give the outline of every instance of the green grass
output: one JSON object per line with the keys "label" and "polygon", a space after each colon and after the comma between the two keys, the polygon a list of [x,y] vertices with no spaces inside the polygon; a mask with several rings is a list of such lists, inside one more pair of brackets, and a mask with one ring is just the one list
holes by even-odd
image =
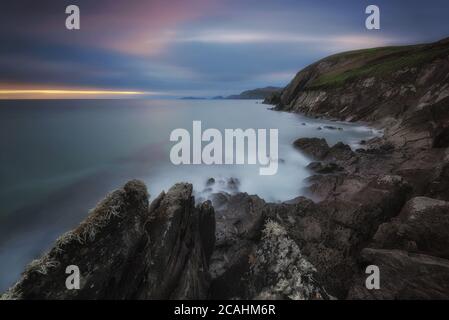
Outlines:
{"label": "green grass", "polygon": [[407,47],[397,47],[377,48],[350,52],[336,55],[329,59],[354,59],[354,61],[361,61],[365,63],[361,66],[341,72],[328,73],[321,76],[308,85],[308,89],[313,89],[335,87],[343,86],[347,81],[365,77],[378,76],[382,77],[387,76],[393,72],[409,67],[417,67],[441,57],[449,55],[449,47],[446,46],[434,48],[419,46],[409,46]]}

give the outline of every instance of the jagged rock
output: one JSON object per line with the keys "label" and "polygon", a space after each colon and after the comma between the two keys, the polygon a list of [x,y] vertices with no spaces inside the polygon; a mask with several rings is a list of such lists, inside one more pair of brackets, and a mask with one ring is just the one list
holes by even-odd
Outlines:
{"label": "jagged rock", "polygon": [[328,299],[329,297],[323,288],[316,282],[315,277],[316,269],[302,254],[298,246],[289,236],[285,228],[278,223],[272,220],[268,220],[265,225],[262,238],[258,245],[254,254],[249,257],[250,263],[250,270],[248,274],[248,296],[257,299],[284,299],[299,300]]}
{"label": "jagged rock", "polygon": [[[206,297],[209,283],[208,266],[215,238],[214,233],[215,220],[213,208],[207,202],[195,209],[191,184],[177,184],[166,193],[159,195],[149,207],[146,186],[141,181],[130,181],[123,188],[108,195],[75,230],[69,232],[60,238],[49,252],[28,266],[19,282],[6,293],[3,298],[12,299],[197,299]],[[68,265],[78,265],[81,275],[80,290],[68,290],[65,285],[66,277],[65,270]]]}
{"label": "jagged rock", "polygon": [[[398,250],[391,250],[371,249],[367,248],[362,251],[361,255],[362,263],[359,274],[354,278],[353,283],[348,295],[348,299],[388,299],[392,300],[427,299],[449,299],[449,261],[445,259],[419,254],[413,254]],[[365,269],[366,265],[375,265],[379,267],[380,275],[380,290],[368,290],[365,285],[366,278]]]}
{"label": "jagged rock", "polygon": [[319,160],[323,159],[326,155],[330,149],[325,139],[313,138],[301,138],[296,140],[293,144],[294,146],[303,152],[307,155]]}
{"label": "jagged rock", "polygon": [[235,297],[244,297],[246,290],[245,284],[242,280],[249,269],[249,257],[255,250],[257,242],[260,238],[262,228],[265,218],[265,202],[257,196],[250,196],[245,193],[239,193],[230,197],[217,211],[217,220],[216,247],[211,260],[210,270],[212,278],[210,293],[210,297],[214,299],[227,299]]}

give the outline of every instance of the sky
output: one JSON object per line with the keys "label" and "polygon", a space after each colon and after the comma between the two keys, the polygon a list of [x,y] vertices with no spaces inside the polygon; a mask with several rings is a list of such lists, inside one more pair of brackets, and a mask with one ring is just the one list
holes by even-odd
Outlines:
{"label": "sky", "polygon": [[[2,0],[0,11],[0,98],[43,97],[104,97],[137,95],[163,97],[228,95],[259,87],[272,86],[285,86],[300,69],[331,54],[349,50],[390,45],[400,45],[436,41],[449,36],[449,0],[408,1],[392,0],[315,0],[311,1],[297,0],[101,0]],[[365,26],[365,8],[372,3],[379,6],[381,14],[381,30],[367,30]],[[65,7],[76,4],[81,12],[81,30],[67,30]]]}

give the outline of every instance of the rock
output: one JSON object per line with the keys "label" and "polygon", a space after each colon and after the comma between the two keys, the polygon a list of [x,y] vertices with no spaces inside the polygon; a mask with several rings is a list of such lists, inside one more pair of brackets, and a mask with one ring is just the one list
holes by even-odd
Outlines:
{"label": "rock", "polygon": [[210,200],[215,208],[219,209],[220,208],[227,203],[227,202],[231,196],[230,194],[224,192],[220,192],[218,193],[214,193],[209,196]]}
{"label": "rock", "polygon": [[[357,269],[358,253],[362,246],[370,241],[380,225],[395,216],[404,204],[410,191],[410,186],[399,176],[386,176],[367,182],[356,188],[353,183],[341,176],[331,175],[319,176],[322,179],[333,179],[328,192],[333,196],[327,196],[326,200],[316,203],[302,201],[293,206],[283,205],[274,207],[270,215],[286,227],[290,235],[299,245],[302,252],[317,269],[317,280],[330,294],[339,298],[346,297],[350,282]],[[325,187],[322,181],[316,186],[322,193]],[[347,182],[348,186],[346,193],[340,192]]]}
{"label": "rock", "polygon": [[293,144],[294,146],[303,152],[307,155],[319,160],[323,159],[329,150],[330,149],[325,139],[313,138],[301,138],[296,140]]}
{"label": "rock", "polygon": [[337,172],[342,170],[344,169],[335,163],[331,162],[332,163],[312,162],[306,167],[311,170],[312,170],[317,173],[324,174],[328,174]]}
{"label": "rock", "polygon": [[432,146],[434,148],[445,148],[449,147],[449,124],[446,124],[448,125],[438,127],[435,131]]}
{"label": "rock", "polygon": [[353,157],[355,154],[350,147],[350,146],[341,142],[338,142],[338,143],[331,147],[328,151],[325,157],[326,161],[345,161]]}
{"label": "rock", "polygon": [[434,176],[433,178],[426,187],[427,187],[426,192],[427,190],[426,196],[442,200],[449,201],[449,160],[444,160],[442,164],[437,166],[436,170],[434,172]]}
{"label": "rock", "polygon": [[209,187],[215,184],[215,179],[213,178],[209,178],[206,183],[206,186]]}
{"label": "rock", "polygon": [[387,249],[400,249],[422,253],[445,258],[449,258],[449,202],[423,197],[415,197],[407,202],[398,217],[391,221],[380,226],[374,237],[374,242],[376,247]]}
{"label": "rock", "polygon": [[[214,231],[215,221],[213,208],[207,203],[195,208],[191,184],[177,184],[166,193],[161,193],[149,207],[146,187],[142,182],[134,180],[126,184],[124,188],[113,192],[102,201],[76,229],[63,235],[49,252],[33,262],[27,267],[18,283],[2,297],[8,299],[198,299],[207,297],[209,285],[208,265],[215,238]],[[65,283],[67,277],[65,270],[68,265],[75,265],[79,267],[81,278],[79,290],[67,290]]]}
{"label": "rock", "polygon": [[232,178],[232,177],[227,180],[227,188],[233,191],[238,191],[238,190],[240,186],[240,180],[236,178]]}
{"label": "rock", "polygon": [[[358,275],[354,278],[353,283],[348,295],[348,299],[354,299],[407,300],[414,299],[418,300],[437,299],[449,300],[449,261],[441,258],[418,254],[413,254],[398,250],[390,250],[372,249],[368,248],[363,250],[361,254],[362,264]],[[365,285],[366,276],[364,268],[368,265],[375,265],[379,267],[380,273],[380,290],[368,290]]]}
{"label": "rock", "polygon": [[250,270],[248,274],[248,296],[257,299],[280,299],[305,300],[328,299],[329,297],[325,291],[315,280],[316,269],[302,254],[297,244],[289,237],[287,232],[283,226],[272,220],[268,220],[265,225],[262,238],[258,245],[255,253],[250,256]]}
{"label": "rock", "polygon": [[313,196],[315,200],[323,200],[335,196],[335,191],[339,185],[341,185],[344,181],[344,176],[341,174],[333,174],[329,175],[314,175],[306,179],[306,181],[309,185],[306,190],[311,194],[308,196]]}
{"label": "rock", "polygon": [[217,218],[216,247],[211,260],[211,265],[210,269],[212,280],[210,291],[210,297],[214,299],[228,299],[236,297],[245,297],[247,288],[242,280],[249,269],[249,256],[255,252],[257,242],[260,238],[263,224],[265,219],[266,205],[264,201],[256,196],[250,196],[245,193],[239,193],[230,197],[222,207],[217,212]]}

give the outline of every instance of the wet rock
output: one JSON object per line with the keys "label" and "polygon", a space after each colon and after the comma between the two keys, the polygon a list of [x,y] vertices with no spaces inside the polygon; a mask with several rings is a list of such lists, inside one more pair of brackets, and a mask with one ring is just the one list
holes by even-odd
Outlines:
{"label": "wet rock", "polygon": [[209,187],[214,185],[215,183],[215,179],[213,178],[209,178],[206,183],[206,186]]}
{"label": "wet rock", "polygon": [[236,178],[232,178],[232,177],[227,180],[227,188],[233,191],[238,191],[238,190],[240,186],[240,180]]}
{"label": "wet rock", "polygon": [[303,152],[307,155],[319,160],[323,159],[329,150],[330,149],[325,139],[313,138],[301,138],[296,140],[293,144],[295,147]]}

